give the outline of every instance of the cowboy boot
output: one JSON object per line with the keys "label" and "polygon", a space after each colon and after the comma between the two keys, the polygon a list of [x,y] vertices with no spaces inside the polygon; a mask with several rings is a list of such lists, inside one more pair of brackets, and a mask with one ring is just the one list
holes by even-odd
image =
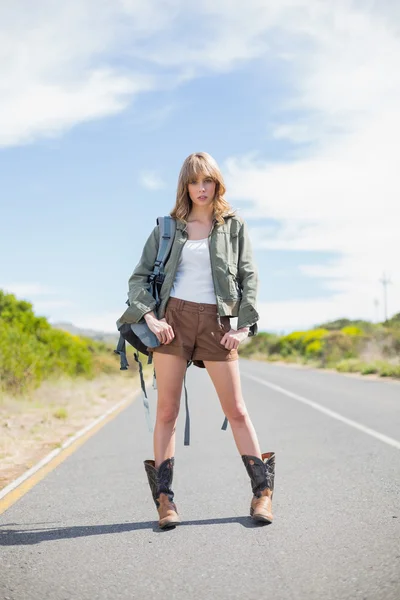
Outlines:
{"label": "cowboy boot", "polygon": [[173,502],[174,494],[171,488],[173,477],[174,456],[162,462],[158,469],[155,469],[155,460],[145,460],[144,465],[152,495],[154,501],[159,515],[159,524],[160,528],[165,528],[175,526],[180,523],[180,521],[175,503]]}
{"label": "cowboy boot", "polygon": [[275,469],[275,452],[262,453],[262,460],[256,456],[246,455],[242,455],[242,459],[251,480],[252,490],[254,495],[251,503],[250,514],[255,521],[258,521],[271,523],[273,519],[272,510],[272,500],[274,487]]}

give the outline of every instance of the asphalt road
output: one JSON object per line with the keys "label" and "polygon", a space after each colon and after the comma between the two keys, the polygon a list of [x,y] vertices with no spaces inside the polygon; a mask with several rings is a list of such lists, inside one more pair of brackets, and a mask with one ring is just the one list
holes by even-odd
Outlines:
{"label": "asphalt road", "polygon": [[[0,517],[0,600],[186,599],[361,600],[400,600],[400,384],[349,377],[338,374],[285,367],[240,359],[244,396],[264,451],[276,451],[275,523],[264,526],[253,523],[248,515],[251,493],[250,484],[230,431],[220,431],[223,417],[214,388],[205,370],[190,366],[187,379],[191,412],[192,432],[191,447],[183,447],[184,410],[179,420],[174,489],[183,524],[174,530],[159,531],[142,461],[152,457],[152,438],[146,427],[141,398],[101,430]],[[156,391],[149,389],[154,418]]]}

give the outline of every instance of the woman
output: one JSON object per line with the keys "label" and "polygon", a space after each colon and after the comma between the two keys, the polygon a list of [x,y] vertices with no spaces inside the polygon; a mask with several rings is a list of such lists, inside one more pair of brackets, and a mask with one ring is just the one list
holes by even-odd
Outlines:
{"label": "woman", "polygon": [[[190,359],[197,366],[206,368],[213,382],[224,412],[231,426],[237,447],[251,480],[253,495],[250,512],[255,521],[272,522],[275,452],[261,454],[256,434],[242,397],[237,348],[246,337],[257,333],[256,299],[258,280],[246,224],[241,217],[235,215],[224,197],[225,187],[222,175],[215,160],[208,153],[195,153],[187,157],[180,172],[175,206],[170,214],[176,221],[176,232],[170,256],[166,266],[158,315],[154,313],[155,300],[147,290],[147,279],[153,268],[159,241],[158,227],[154,228],[145,245],[141,259],[129,281],[129,295],[130,307],[124,316],[129,313],[130,322],[139,322],[143,317],[161,344],[152,349],[158,390],[156,423],[154,433],[154,448],[155,460],[145,460],[145,467],[153,497],[159,514],[159,524],[161,528],[174,526],[180,523],[172,489],[175,447],[175,431],[185,370]],[[230,317],[238,317],[237,330],[230,328]]]}

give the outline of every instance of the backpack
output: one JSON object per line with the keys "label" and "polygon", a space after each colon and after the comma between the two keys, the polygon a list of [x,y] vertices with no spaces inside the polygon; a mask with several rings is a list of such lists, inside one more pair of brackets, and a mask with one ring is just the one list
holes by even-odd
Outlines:
{"label": "backpack", "polygon": [[[138,363],[141,387],[143,394],[143,402],[147,424],[150,432],[153,431],[150,414],[150,410],[143,373],[143,366],[139,356],[139,352],[149,357],[146,364],[152,364],[153,356],[146,348],[152,345],[146,342],[146,336],[152,336],[156,340],[156,336],[150,332],[146,325],[123,323],[117,320],[117,326],[120,336],[114,353],[120,355],[120,370],[127,370],[129,366],[126,354],[126,341],[135,349],[134,355],[135,361]],[[171,216],[157,217],[156,222],[159,228],[159,236],[160,242],[156,259],[154,265],[153,271],[148,280],[150,292],[156,300],[155,312],[159,309],[161,288],[165,277],[164,268],[167,261],[173,244],[176,226],[175,220]],[[184,440],[185,445],[190,445],[190,421],[187,396],[186,379],[186,373],[185,371],[184,383],[185,395],[186,417]],[[153,368],[153,389],[156,389],[156,372]],[[192,364],[192,361],[188,361],[187,368]],[[130,304],[129,299],[125,302],[129,306]],[[147,330],[145,335],[142,334]]]}

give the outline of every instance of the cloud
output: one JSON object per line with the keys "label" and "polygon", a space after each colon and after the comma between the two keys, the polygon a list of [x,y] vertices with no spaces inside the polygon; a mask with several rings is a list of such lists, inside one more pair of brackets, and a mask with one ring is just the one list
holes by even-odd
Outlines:
{"label": "cloud", "polygon": [[60,309],[70,308],[74,306],[74,304],[72,301],[65,299],[67,300],[37,300],[33,301],[33,309],[35,313],[41,315],[50,311],[54,311]]}
{"label": "cloud", "polygon": [[26,282],[20,283],[16,282],[14,283],[10,282],[0,286],[5,292],[13,294],[19,298],[34,297],[45,295],[52,295],[57,293],[55,289],[54,289],[49,286],[43,285],[39,283],[32,283]]}
{"label": "cloud", "polygon": [[140,182],[143,187],[152,191],[156,191],[165,187],[165,183],[161,179],[154,171],[149,171],[141,174]]}
{"label": "cloud", "polygon": [[[229,18],[222,19],[221,27],[209,29],[209,16],[220,17],[209,4],[200,7],[189,1],[189,8],[198,28],[196,40],[187,24],[188,3],[181,0],[167,0],[161,3],[156,0],[105,0],[100,3],[93,0],[71,0],[63,4],[42,0],[33,4],[23,0],[17,0],[11,4],[1,3],[0,8],[0,69],[2,76],[0,83],[0,147],[30,143],[43,137],[52,137],[61,134],[77,124],[115,114],[126,109],[138,94],[158,89],[171,89],[205,72],[232,68],[240,60],[247,60],[262,51],[254,41],[256,32],[247,31],[240,22],[237,6]],[[240,26],[243,30],[241,36],[236,37]]]}
{"label": "cloud", "polygon": [[60,309],[70,308],[74,306],[73,302],[67,298],[58,298],[55,296],[60,295],[60,291],[49,286],[38,283],[22,282],[15,282],[2,285],[0,287],[6,293],[14,294],[18,300],[24,300],[30,302],[32,305],[35,313],[41,315],[56,311]]}
{"label": "cloud", "polygon": [[[292,289],[294,301],[262,304],[265,324],[283,327],[290,323],[307,326],[324,319],[345,316],[372,318],[374,298],[382,298],[382,287],[379,281],[384,270],[391,276],[393,283],[389,290],[389,313],[400,311],[400,240],[399,227],[400,217],[398,163],[400,152],[400,70],[400,38],[392,23],[390,10],[374,13],[366,7],[358,9],[346,2],[319,5],[309,2],[309,10],[303,12],[297,25],[291,23],[291,44],[303,43],[291,57],[292,69],[288,77],[293,91],[284,109],[269,130],[273,137],[287,139],[292,145],[289,161],[265,160],[253,155],[228,158],[225,165],[230,198],[240,204],[244,216],[250,219],[271,218],[277,225],[264,227],[259,223],[251,229],[254,247],[261,250],[326,251],[336,253],[336,260],[312,266],[304,265],[299,268],[306,277],[321,279],[324,287],[332,292],[330,299],[296,300],[296,289]],[[380,319],[384,315],[381,302]]]}
{"label": "cloud", "polygon": [[[265,35],[283,19],[289,20],[296,15],[287,8],[298,3],[281,1],[279,10],[273,6],[261,6],[257,0],[250,0],[243,11],[242,3],[237,0],[216,3],[208,1],[201,4],[182,0],[148,1],[132,0],[71,0],[63,4],[40,0],[33,4],[25,0],[16,0],[12,4],[0,3],[0,68],[2,75],[0,83],[0,147],[29,143],[44,137],[55,136],[82,122],[115,114],[127,108],[138,94],[161,89],[172,89],[208,72],[222,72],[236,68],[239,64],[267,54],[271,47]],[[196,23],[196,35],[188,24]]]}
{"label": "cloud", "polygon": [[138,2],[107,1],[99,3],[92,0],[73,0],[62,4],[41,0],[33,5],[23,0],[17,0],[11,6],[3,2],[0,7],[0,39],[2,50],[0,54],[0,68],[2,75],[0,86],[0,146],[9,146],[31,142],[40,137],[58,135],[78,123],[114,114],[126,108],[137,94],[154,89],[156,85],[154,75],[136,64],[129,64],[127,68],[121,58],[131,35],[139,39],[145,30],[148,34],[154,33],[161,24],[153,2],[146,6]]}
{"label": "cloud", "polygon": [[[264,228],[258,223],[252,230],[254,245],[261,250],[327,250],[336,254],[336,260],[311,267],[303,264],[301,271],[306,277],[322,279],[332,298],[279,305],[302,322],[318,314],[318,305],[328,315],[343,316],[347,309],[369,317],[372,299],[381,292],[378,281],[384,269],[392,276],[389,309],[400,309],[398,166],[400,151],[400,69],[400,45],[397,27],[400,8],[393,2],[362,3],[339,0],[333,4],[312,0],[282,0],[273,4],[249,0],[244,11],[240,0],[198,3],[175,0],[141,2],[137,0],[73,0],[63,4],[40,0],[33,5],[22,0],[0,6],[0,71],[0,146],[23,144],[45,136],[57,135],[78,123],[123,111],[138,94],[152,90],[169,89],[210,72],[225,72],[256,58],[261,78],[272,64],[280,83],[287,91],[286,98],[273,110],[270,122],[265,124],[272,139],[285,141],[289,147],[286,160],[266,159],[254,155],[230,157],[224,164],[230,199],[241,204],[244,216],[258,220],[268,216],[277,226]],[[162,183],[153,173],[144,173],[142,184],[154,190]],[[262,304],[267,314],[284,315],[275,306]],[[196,36],[188,23],[196,23]]]}

